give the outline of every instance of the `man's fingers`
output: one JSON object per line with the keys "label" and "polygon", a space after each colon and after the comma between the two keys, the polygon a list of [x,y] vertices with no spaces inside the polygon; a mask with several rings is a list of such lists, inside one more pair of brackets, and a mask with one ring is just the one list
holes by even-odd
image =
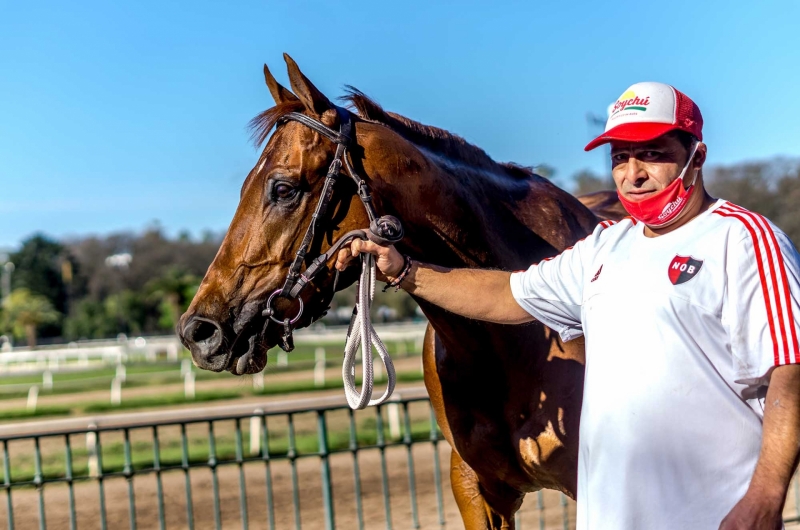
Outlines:
{"label": "man's fingers", "polygon": [[341,271],[345,269],[351,260],[350,249],[344,248],[337,253],[337,257],[335,265],[336,268]]}
{"label": "man's fingers", "polygon": [[361,253],[369,253],[379,257],[382,252],[387,252],[387,247],[383,247],[373,242],[356,239],[350,243],[349,248],[343,248],[338,252],[335,266],[339,271],[343,270]]}

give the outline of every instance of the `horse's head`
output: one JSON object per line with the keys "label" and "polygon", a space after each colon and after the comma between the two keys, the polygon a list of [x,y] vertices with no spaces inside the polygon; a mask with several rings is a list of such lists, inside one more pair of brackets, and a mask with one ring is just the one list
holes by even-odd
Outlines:
{"label": "horse's head", "polygon": [[[279,123],[280,118],[291,112],[302,113],[334,130],[338,129],[340,119],[335,107],[301,72],[294,61],[285,55],[292,92],[278,84],[265,65],[264,70],[267,85],[277,105],[254,118],[253,123],[255,140],[264,142],[273,126],[278,126],[267,142],[262,154],[242,185],[240,202],[220,248],[187,312],[182,316],[178,328],[179,335],[200,368],[216,371],[229,370],[235,374],[256,373],[266,366],[267,350],[279,343],[283,329],[263,315],[268,297],[283,286],[287,273],[309,225],[320,198],[327,171],[336,151],[335,143],[308,127],[293,121]],[[326,214],[309,247],[304,267],[328,248],[342,233],[369,225],[369,220],[356,192],[356,185],[348,178],[338,178]],[[333,274],[324,269],[299,295],[305,309],[294,327],[306,326],[321,316],[328,307],[334,288]],[[293,318],[299,312],[299,301],[279,297],[271,305],[278,319]],[[341,285],[352,283],[354,275],[339,280]]]}

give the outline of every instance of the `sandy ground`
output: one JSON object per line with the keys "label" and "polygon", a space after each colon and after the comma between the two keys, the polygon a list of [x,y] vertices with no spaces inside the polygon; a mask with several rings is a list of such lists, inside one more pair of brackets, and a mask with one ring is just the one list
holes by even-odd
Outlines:
{"label": "sandy ground", "polygon": [[[268,508],[266,497],[266,466],[261,463],[246,464],[242,470],[246,493],[248,525],[244,527],[241,516],[240,469],[235,465],[218,468],[221,528],[267,529],[270,511],[278,528],[323,528],[325,519],[322,501],[319,458],[306,458],[298,461],[297,467],[300,520],[297,524],[292,496],[291,468],[287,462],[272,462],[271,475],[274,497],[272,506]],[[434,451],[430,444],[413,447],[418,527],[414,525],[409,487],[408,454],[404,446],[386,450],[386,463],[390,494],[389,518],[392,528],[463,528],[449,485],[449,448],[446,443],[439,443],[439,453],[442,485],[443,511],[439,513],[434,478]],[[366,450],[358,456],[364,529],[389,528],[383,494],[380,453],[376,450]],[[336,529],[358,529],[352,455],[339,453],[331,458]],[[543,495],[543,510],[539,511],[537,494],[529,494],[521,512],[521,529],[540,528],[541,517],[547,530],[574,528],[575,506],[572,501],[564,502],[559,494],[547,490]],[[163,509],[167,529],[188,528],[185,476],[180,470],[161,474],[161,487],[164,497]],[[194,528],[201,529],[215,528],[212,474],[207,468],[190,471]],[[155,475],[134,478],[135,515],[137,527],[143,529],[159,528],[158,486]],[[130,527],[128,484],[124,479],[109,479],[103,485],[109,530],[119,530]],[[83,483],[75,487],[78,529],[101,529],[98,483]],[[68,493],[66,486],[50,485],[45,488],[46,528],[59,530],[69,528]],[[38,506],[39,496],[35,490],[14,491],[15,528],[22,530],[39,528]],[[0,528],[6,528],[6,502],[0,507]],[[794,513],[794,500],[790,498],[786,514]]]}

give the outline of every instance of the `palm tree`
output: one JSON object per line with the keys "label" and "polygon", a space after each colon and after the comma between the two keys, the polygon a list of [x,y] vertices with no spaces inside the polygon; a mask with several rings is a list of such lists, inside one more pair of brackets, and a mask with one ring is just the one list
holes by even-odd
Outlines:
{"label": "palm tree", "polygon": [[15,336],[27,338],[28,347],[36,347],[37,329],[40,325],[58,322],[61,315],[54,308],[48,299],[43,296],[36,294],[25,288],[17,288],[3,301],[3,323],[5,328],[11,328]]}

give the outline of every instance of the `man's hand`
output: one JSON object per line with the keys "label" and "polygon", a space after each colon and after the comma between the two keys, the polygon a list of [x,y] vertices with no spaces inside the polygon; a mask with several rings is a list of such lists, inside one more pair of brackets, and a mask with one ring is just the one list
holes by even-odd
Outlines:
{"label": "man's hand", "polygon": [[789,485],[795,469],[800,449],[800,363],[775,367],[771,375],[764,405],[762,444],[759,459],[748,489],[744,496],[723,520],[719,530],[772,530],[782,528],[782,511]]}
{"label": "man's hand", "polygon": [[342,249],[338,253],[335,268],[340,271],[345,270],[362,252],[371,254],[376,257],[376,266],[378,271],[377,280],[388,282],[395,278],[401,273],[404,266],[404,258],[396,249],[393,245],[387,246],[382,246],[368,240],[354,239],[349,246]]}
{"label": "man's hand", "polygon": [[734,507],[729,514],[725,517],[720,525],[719,530],[780,530],[782,526],[782,515],[783,499],[776,500],[748,492]]}

